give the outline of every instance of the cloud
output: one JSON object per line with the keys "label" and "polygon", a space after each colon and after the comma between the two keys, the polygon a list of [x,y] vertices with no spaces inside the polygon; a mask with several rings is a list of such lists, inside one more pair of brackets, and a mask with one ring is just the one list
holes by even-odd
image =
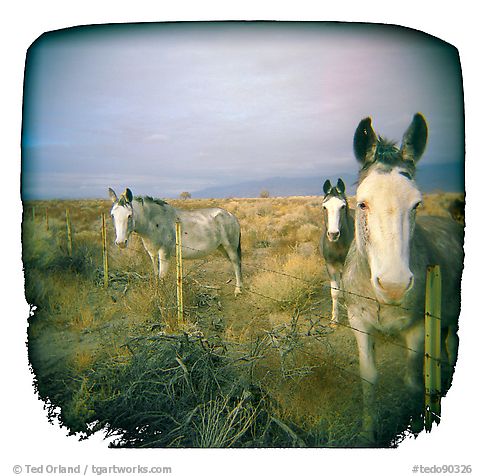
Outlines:
{"label": "cloud", "polygon": [[166,142],[170,140],[170,136],[166,134],[160,133],[154,133],[145,137],[145,141],[150,142]]}
{"label": "cloud", "polygon": [[[28,54],[23,139],[23,170],[36,193],[69,193],[59,177],[64,176],[74,189],[75,176],[92,194],[99,193],[97,177],[116,178],[144,177],[139,184],[151,188],[154,178],[167,190],[192,190],[230,181],[277,176],[300,177],[307,173],[351,172],[356,166],[352,154],[352,139],[356,125],[362,117],[372,115],[378,132],[399,140],[413,115],[418,110],[428,117],[431,133],[427,153],[428,162],[462,160],[462,101],[459,65],[452,49],[419,34],[385,27],[350,27],[342,25],[296,26],[281,24],[217,24],[211,25],[141,27],[105,29],[103,34],[81,33],[48,36]],[[50,176],[51,187],[33,186]]]}

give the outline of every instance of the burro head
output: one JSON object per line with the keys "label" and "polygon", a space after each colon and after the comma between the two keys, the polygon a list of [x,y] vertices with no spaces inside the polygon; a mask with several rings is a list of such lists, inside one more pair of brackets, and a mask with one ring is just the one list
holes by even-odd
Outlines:
{"label": "burro head", "polygon": [[112,188],[109,188],[109,195],[112,200],[113,204],[111,211],[111,217],[112,215],[115,231],[115,244],[121,248],[126,248],[129,237],[134,228],[134,222],[132,202],[133,198],[132,192],[127,188],[121,195],[119,199]]}
{"label": "burro head", "polygon": [[372,127],[370,118],[363,119],[358,126],[354,138],[354,149],[357,160],[361,163],[361,168],[356,195],[356,243],[359,252],[366,256],[369,266],[372,286],[377,300],[382,303],[399,305],[413,287],[414,277],[410,267],[410,249],[415,227],[416,211],[422,200],[422,196],[414,180],[416,164],[424,152],[427,140],[427,125],[424,117],[417,112],[405,133],[400,147],[376,135]]}
{"label": "burro head", "polygon": [[341,228],[343,220],[343,215],[347,209],[347,200],[345,194],[345,185],[341,178],[339,178],[335,187],[333,187],[329,179],[326,180],[323,186],[324,197],[323,200],[322,205],[324,212],[324,218],[326,226],[326,233],[327,239],[331,242],[335,242],[339,240],[341,233]]}

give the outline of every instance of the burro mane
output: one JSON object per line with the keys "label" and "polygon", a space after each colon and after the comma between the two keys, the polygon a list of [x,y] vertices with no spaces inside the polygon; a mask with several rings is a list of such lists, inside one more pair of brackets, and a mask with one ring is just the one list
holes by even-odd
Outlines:
{"label": "burro mane", "polygon": [[165,201],[161,199],[152,197],[153,196],[137,196],[133,198],[135,200],[143,205],[145,201],[146,202],[156,204],[160,206],[169,206],[169,204]]}
{"label": "burro mane", "polygon": [[376,149],[373,160],[368,161],[363,164],[360,172],[359,183],[360,183],[367,177],[372,169],[381,173],[391,173],[395,168],[399,168],[405,171],[409,178],[415,178],[416,167],[414,161],[404,159],[397,142],[381,136],[378,136],[376,144]]}

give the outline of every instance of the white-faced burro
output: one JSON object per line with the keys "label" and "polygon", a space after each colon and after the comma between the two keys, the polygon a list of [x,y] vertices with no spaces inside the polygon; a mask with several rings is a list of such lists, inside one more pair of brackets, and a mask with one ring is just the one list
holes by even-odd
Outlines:
{"label": "white-faced burro", "polygon": [[423,398],[424,322],[424,309],[426,270],[428,265],[439,264],[442,272],[442,334],[445,339],[443,359],[449,362],[447,381],[449,385],[456,359],[458,343],[457,331],[460,308],[460,288],[463,263],[463,228],[450,218],[434,217],[416,217],[416,210],[421,203],[422,197],[415,181],[416,164],[425,150],[428,130],[424,117],[417,113],[404,135],[401,147],[376,135],[372,127],[370,118],[363,119],[358,126],[354,138],[354,150],[356,158],[361,165],[356,196],[355,239],[348,253],[343,274],[344,295],[348,311],[349,324],[353,327],[359,353],[360,371],[363,388],[363,439],[372,443],[376,436],[375,390],[378,376],[375,360],[374,337],[377,333],[393,334],[403,337],[408,354],[405,377],[409,390],[405,398]]}
{"label": "white-faced burro", "polygon": [[345,193],[345,185],[341,178],[339,178],[335,187],[332,186],[330,180],[326,180],[323,186],[324,197],[322,205],[324,212],[324,228],[319,245],[319,250],[325,261],[326,268],[330,279],[330,290],[332,302],[332,313],[331,326],[339,322],[339,311],[338,302],[340,295],[341,278],[345,260],[351,243],[354,237],[354,212],[349,209],[348,202]]}
{"label": "white-faced burro", "polygon": [[174,208],[164,201],[150,197],[133,197],[132,192],[127,188],[118,199],[115,192],[110,187],[109,195],[113,202],[111,212],[116,234],[115,243],[122,248],[126,247],[131,233],[135,232],[141,236],[143,244],[151,259],[155,275],[163,279],[168,270],[170,258],[175,254],[175,226],[176,220],[180,220],[182,241],[182,259],[200,259],[218,250],[233,264],[236,280],[235,295],[241,293],[242,286],[240,232],[240,225],[236,217],[226,210],[219,208],[206,208],[190,210],[185,210]]}

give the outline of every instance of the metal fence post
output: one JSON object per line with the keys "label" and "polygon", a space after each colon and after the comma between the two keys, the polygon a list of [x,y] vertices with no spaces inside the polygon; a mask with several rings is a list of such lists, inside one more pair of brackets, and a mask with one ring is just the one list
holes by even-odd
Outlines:
{"label": "metal fence post", "polygon": [[432,422],[440,423],[441,407],[441,296],[441,273],[439,265],[432,265],[427,267],[425,303],[425,355],[424,368],[425,390],[425,429],[430,432],[432,427]]}
{"label": "metal fence post", "polygon": [[102,213],[102,223],[101,224],[102,228],[101,232],[102,242],[103,269],[104,282],[104,286],[105,290],[108,286],[109,280],[108,256],[107,239],[106,224],[105,213]]}
{"label": "metal fence post", "polygon": [[176,241],[176,259],[177,281],[177,318],[179,327],[183,322],[183,292],[182,288],[183,286],[182,279],[183,275],[182,264],[182,250],[181,227],[180,221],[178,218],[175,223]]}
{"label": "metal fence post", "polygon": [[68,255],[72,257],[72,233],[70,217],[69,213],[69,209],[66,209],[66,219],[67,239]]}

